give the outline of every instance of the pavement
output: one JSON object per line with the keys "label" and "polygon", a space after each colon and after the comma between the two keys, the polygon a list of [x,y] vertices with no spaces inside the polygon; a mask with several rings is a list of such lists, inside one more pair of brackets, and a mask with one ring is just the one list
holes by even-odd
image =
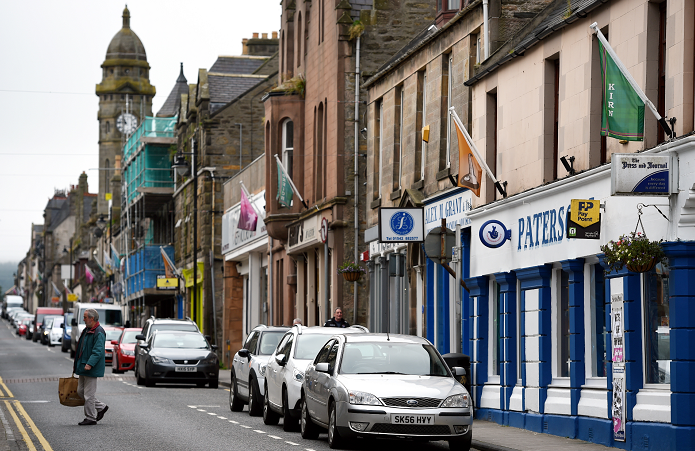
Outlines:
{"label": "pavement", "polygon": [[[472,448],[481,451],[555,451],[559,450],[566,451],[603,451],[616,449],[576,439],[571,439],[548,434],[534,432],[512,427],[500,425],[496,423],[483,420],[474,420]],[[219,376],[219,385],[231,388],[231,370],[221,370]]]}

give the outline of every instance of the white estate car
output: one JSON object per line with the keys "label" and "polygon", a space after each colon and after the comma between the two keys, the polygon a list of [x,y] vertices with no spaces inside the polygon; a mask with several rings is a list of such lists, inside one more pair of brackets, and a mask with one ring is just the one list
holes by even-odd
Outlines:
{"label": "white estate car", "polygon": [[266,386],[263,404],[263,417],[265,424],[278,424],[280,414],[283,418],[283,428],[286,432],[296,428],[301,412],[301,388],[306,367],[314,360],[318,352],[331,337],[337,334],[369,333],[368,329],[362,326],[353,326],[346,328],[323,327],[319,326],[311,327],[295,325],[283,337],[277,348],[268,361],[265,377]]}
{"label": "white estate car", "polygon": [[231,372],[231,384],[229,402],[231,411],[242,411],[245,404],[249,405],[249,416],[259,416],[262,412],[263,392],[267,362],[277,347],[283,335],[288,331],[289,327],[279,327],[259,325],[250,332],[245,341],[242,348],[234,355]]}

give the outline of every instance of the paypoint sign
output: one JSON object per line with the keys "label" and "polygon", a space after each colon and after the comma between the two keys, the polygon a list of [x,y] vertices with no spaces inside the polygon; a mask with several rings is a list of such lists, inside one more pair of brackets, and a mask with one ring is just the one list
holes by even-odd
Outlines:
{"label": "paypoint sign", "polygon": [[600,239],[600,201],[596,200],[592,200],[572,199],[570,208],[569,217],[567,223],[567,235],[570,238],[585,239]]}

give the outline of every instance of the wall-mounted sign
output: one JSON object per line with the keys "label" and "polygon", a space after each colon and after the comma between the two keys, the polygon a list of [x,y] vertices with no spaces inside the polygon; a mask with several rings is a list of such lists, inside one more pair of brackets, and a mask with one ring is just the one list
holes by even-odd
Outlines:
{"label": "wall-mounted sign", "polygon": [[175,277],[173,278],[167,278],[166,275],[157,275],[156,290],[174,290],[178,289],[179,283],[179,279]]}
{"label": "wall-mounted sign", "polygon": [[320,241],[325,244],[327,242],[328,238],[328,229],[329,227],[327,218],[323,217],[321,221],[320,232]]}
{"label": "wall-mounted sign", "polygon": [[67,297],[68,302],[74,302],[78,301],[78,297],[76,294],[72,293],[69,293]]}
{"label": "wall-mounted sign", "polygon": [[398,208],[384,207],[379,209],[379,242],[421,242],[425,240],[424,227],[424,210],[421,208]]}
{"label": "wall-mounted sign", "polygon": [[484,245],[490,248],[497,248],[502,246],[506,240],[511,240],[511,230],[506,229],[503,223],[497,220],[489,220],[482,225],[479,232],[479,238]]}
{"label": "wall-mounted sign", "polygon": [[569,238],[588,239],[600,239],[600,234],[601,219],[600,210],[600,201],[596,200],[588,200],[572,199],[567,226],[567,235]]}
{"label": "wall-mounted sign", "polygon": [[667,195],[677,192],[677,173],[674,169],[675,159],[670,155],[634,154],[612,154],[611,171],[611,195]]}
{"label": "wall-mounted sign", "polygon": [[466,213],[472,209],[472,194],[471,190],[459,188],[446,195],[437,197],[431,200],[425,200],[425,235],[435,228],[441,226],[441,219],[445,217],[446,223],[446,227],[451,230],[456,230],[456,225],[460,224],[463,229],[471,225],[471,220],[466,217]]}
{"label": "wall-mounted sign", "polygon": [[323,218],[322,216],[312,216],[289,226],[288,235],[288,251],[291,253],[321,244],[320,238],[321,236],[321,222]]}

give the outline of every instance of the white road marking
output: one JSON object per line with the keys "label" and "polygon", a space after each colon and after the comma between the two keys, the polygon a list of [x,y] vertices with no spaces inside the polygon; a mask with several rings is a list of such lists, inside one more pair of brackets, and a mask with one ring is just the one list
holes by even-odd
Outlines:
{"label": "white road marking", "polygon": [[254,430],[254,432],[261,433],[261,434],[265,434],[266,432],[259,430]]}
{"label": "white road marking", "polygon": [[227,418],[222,416],[218,416],[219,419],[222,419],[227,420]]}
{"label": "white road marking", "polygon": [[239,426],[245,428],[250,429],[251,427],[252,426],[248,426],[239,424]]}
{"label": "white road marking", "polygon": [[307,449],[304,450],[306,451],[315,451],[315,450],[307,448]]}
{"label": "white road marking", "polygon": [[235,424],[239,424],[239,423],[233,420],[229,420],[229,422]]}
{"label": "white road marking", "polygon": [[267,436],[274,439],[281,439],[281,437],[270,435]]}
{"label": "white road marking", "polygon": [[292,442],[288,441],[284,442],[290,445],[299,446],[299,444],[297,443]]}
{"label": "white road marking", "polygon": [[69,358],[70,357],[65,357],[65,359],[71,362],[73,362],[73,359]]}
{"label": "white road marking", "polygon": [[192,406],[190,405],[187,407],[192,408],[197,408],[197,406]]}
{"label": "white road marking", "polygon": [[208,412],[207,411],[208,415],[212,415],[214,416],[217,414],[212,412]]}
{"label": "white road marking", "polygon": [[205,410],[201,409],[196,409],[201,412],[207,412]]}

